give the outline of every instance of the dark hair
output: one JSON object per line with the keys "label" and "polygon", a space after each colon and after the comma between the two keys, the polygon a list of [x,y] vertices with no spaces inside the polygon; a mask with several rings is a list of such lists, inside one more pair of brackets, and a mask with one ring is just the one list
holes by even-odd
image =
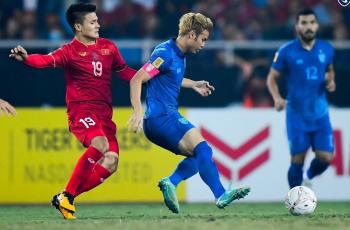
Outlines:
{"label": "dark hair", "polygon": [[300,21],[299,20],[299,17],[302,16],[310,15],[314,15],[317,20],[317,16],[315,12],[311,9],[305,8],[307,9],[303,9],[298,12],[296,16],[296,22]]}
{"label": "dark hair", "polygon": [[74,31],[75,31],[74,24],[79,23],[79,24],[83,24],[84,18],[85,15],[96,11],[96,5],[83,3],[79,3],[75,4],[71,4],[67,10],[66,13],[66,19],[69,24],[73,30]]}

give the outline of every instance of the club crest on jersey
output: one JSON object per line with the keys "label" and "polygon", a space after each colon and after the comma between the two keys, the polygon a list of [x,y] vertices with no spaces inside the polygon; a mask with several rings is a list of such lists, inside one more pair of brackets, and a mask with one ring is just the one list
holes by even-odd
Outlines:
{"label": "club crest on jersey", "polygon": [[79,52],[79,56],[84,57],[86,56],[87,52]]}
{"label": "club crest on jersey", "polygon": [[99,56],[96,52],[92,52],[92,59],[94,60],[98,60],[98,56]]}
{"label": "club crest on jersey", "polygon": [[325,62],[326,57],[324,53],[322,52],[320,52],[318,56],[320,62],[323,63]]}
{"label": "club crest on jersey", "polygon": [[160,57],[157,58],[157,59],[152,62],[152,64],[155,68],[159,69],[159,68],[164,62],[164,60]]}
{"label": "club crest on jersey", "polygon": [[101,49],[101,54],[104,55],[109,55],[110,54],[110,50],[108,49]]}
{"label": "club crest on jersey", "polygon": [[338,2],[341,6],[345,7],[349,5],[350,1],[350,0],[338,0]]}

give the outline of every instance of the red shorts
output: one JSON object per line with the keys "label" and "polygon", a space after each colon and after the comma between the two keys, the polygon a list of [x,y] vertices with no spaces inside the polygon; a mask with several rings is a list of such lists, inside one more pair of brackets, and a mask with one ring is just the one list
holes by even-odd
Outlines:
{"label": "red shorts", "polygon": [[86,147],[90,146],[92,139],[97,136],[105,136],[109,143],[109,150],[114,152],[119,153],[119,148],[118,143],[116,137],[116,132],[117,128],[115,124],[111,119],[99,117],[92,112],[82,111],[84,112],[79,112],[69,118],[68,123],[69,121],[69,128],[70,132],[74,134],[81,143]]}

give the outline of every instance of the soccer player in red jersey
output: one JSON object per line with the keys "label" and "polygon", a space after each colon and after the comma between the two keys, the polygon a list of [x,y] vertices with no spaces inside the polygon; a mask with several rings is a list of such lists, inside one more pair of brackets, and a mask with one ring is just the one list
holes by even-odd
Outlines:
{"label": "soccer player in red jersey", "polygon": [[99,25],[96,13],[96,5],[79,3],[70,5],[66,13],[66,18],[75,33],[75,38],[69,43],[47,55],[36,54],[28,55],[25,49],[20,46],[13,48],[9,56],[34,68],[60,67],[64,69],[64,74],[66,82],[66,99],[69,129],[87,149],[78,161],[64,191],[54,196],[51,204],[60,211],[65,219],[75,219],[75,207],[73,202],[75,197],[99,185],[117,169],[119,151],[116,136],[116,126],[112,120],[111,72],[117,72],[118,76],[125,80],[129,81],[137,71],[127,66],[116,46],[110,41],[99,37]]}

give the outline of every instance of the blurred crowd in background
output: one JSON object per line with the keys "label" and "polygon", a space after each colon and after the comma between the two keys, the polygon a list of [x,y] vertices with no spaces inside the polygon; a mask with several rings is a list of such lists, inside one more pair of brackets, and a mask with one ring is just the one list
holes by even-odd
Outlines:
{"label": "blurred crowd in background", "polygon": [[[303,7],[312,8],[317,14],[322,29],[321,36],[326,39],[345,40],[349,38],[350,20],[350,11],[343,7],[335,0],[248,0],[244,1],[238,0],[96,0],[88,1],[81,1],[95,3],[97,6],[102,36],[112,38],[120,39],[124,38],[133,39],[153,38],[162,39],[177,35],[177,31],[173,30],[178,26],[178,20],[181,15],[189,11],[200,12],[212,18],[215,24],[213,38],[217,40],[234,40],[271,39],[275,40],[292,38],[293,34],[293,27],[296,12]],[[65,20],[64,14],[68,5],[78,1],[70,0],[0,0],[0,38],[7,39],[45,39],[54,40],[67,39],[73,36],[72,32]]]}
{"label": "blurred crowd in background", "polygon": [[[283,40],[294,39],[294,32],[295,14],[302,8],[311,8],[316,12],[320,26],[319,37],[329,40],[338,41],[345,41],[349,39],[350,23],[350,11],[348,7],[341,7],[337,0],[200,0],[94,0],[88,1],[80,0],[79,2],[93,3],[97,5],[100,26],[100,36],[112,39],[156,39],[163,40],[177,35],[178,21],[181,15],[190,11],[203,13],[213,19],[214,25],[214,30],[211,36],[212,40],[222,41]],[[44,39],[52,41],[60,41],[70,39],[74,36],[71,29],[65,20],[65,11],[70,4],[79,1],[71,0],[0,0],[0,39]],[[217,72],[223,68],[227,69],[231,76],[235,75],[233,92],[237,92],[232,101],[241,101],[245,107],[261,107],[272,106],[272,102],[265,85],[265,79],[275,50],[237,50],[229,56],[223,50],[205,51],[190,61],[194,66],[199,68],[218,67]],[[345,52],[337,51],[336,58],[349,59],[349,49]],[[345,72],[349,70],[344,68],[344,62],[338,62],[338,64]]]}

